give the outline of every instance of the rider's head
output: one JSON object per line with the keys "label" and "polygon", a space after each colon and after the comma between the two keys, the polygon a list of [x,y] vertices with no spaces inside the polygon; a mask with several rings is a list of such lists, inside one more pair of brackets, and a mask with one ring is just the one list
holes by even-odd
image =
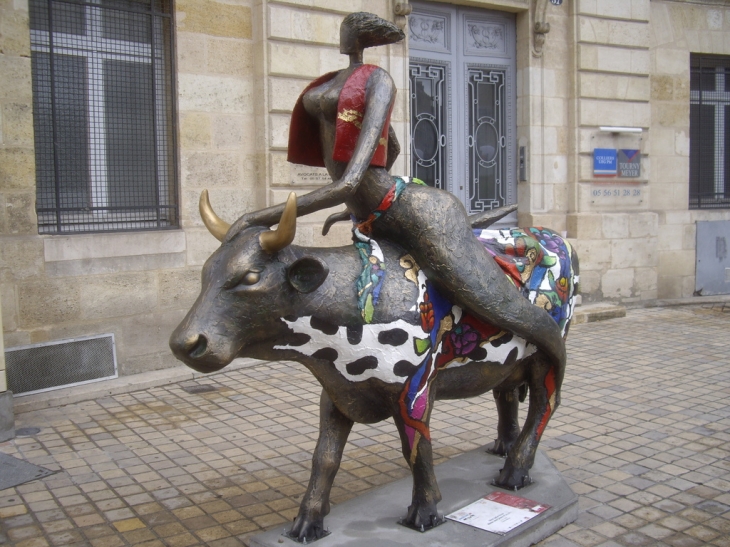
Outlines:
{"label": "rider's head", "polygon": [[404,33],[396,25],[373,14],[364,12],[358,12],[347,15],[340,26],[340,52],[344,54],[352,54],[361,51],[365,48],[395,43],[405,38]]}

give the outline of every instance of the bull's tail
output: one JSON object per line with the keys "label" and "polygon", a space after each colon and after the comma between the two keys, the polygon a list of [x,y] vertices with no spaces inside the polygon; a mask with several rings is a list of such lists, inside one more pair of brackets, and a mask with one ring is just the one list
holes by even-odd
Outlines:
{"label": "bull's tail", "polygon": [[571,263],[573,268],[575,281],[574,283],[573,294],[577,296],[580,292],[580,281],[579,283],[580,275],[579,258],[574,246],[571,245]]}
{"label": "bull's tail", "polygon": [[[578,296],[580,289],[580,271],[578,255],[574,247],[570,244],[570,257],[573,274],[573,298]],[[556,368],[555,373],[555,392],[556,394],[555,405],[552,410],[554,411],[560,403],[560,396],[561,388],[565,373],[565,366]],[[575,307],[573,306],[570,318],[565,326],[565,332],[564,339],[566,339],[571,325],[572,319],[574,317]]]}

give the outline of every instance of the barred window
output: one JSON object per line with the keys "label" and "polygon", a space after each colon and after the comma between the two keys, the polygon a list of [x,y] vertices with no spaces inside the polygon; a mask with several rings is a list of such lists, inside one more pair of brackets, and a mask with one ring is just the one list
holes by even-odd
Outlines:
{"label": "barred window", "polygon": [[29,0],[30,14],[38,221],[40,234],[161,229],[178,227],[173,89],[171,0]]}
{"label": "barred window", "polygon": [[724,56],[691,54],[690,111],[690,208],[702,209],[713,208],[730,208],[730,57]]}

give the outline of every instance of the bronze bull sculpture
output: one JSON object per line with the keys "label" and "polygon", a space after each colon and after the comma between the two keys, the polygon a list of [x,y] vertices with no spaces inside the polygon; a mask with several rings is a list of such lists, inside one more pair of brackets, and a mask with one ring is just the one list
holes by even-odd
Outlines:
{"label": "bronze bull sculpture", "polygon": [[[206,373],[223,368],[237,357],[296,361],[308,367],[323,387],[320,404],[320,434],[313,457],[310,482],[289,535],[300,541],[311,541],[324,535],[323,519],[330,511],[329,493],[353,422],[374,423],[392,417],[400,433],[403,453],[413,475],[413,498],[403,523],[422,531],[442,522],[436,508],[441,497],[434,472],[428,423],[434,400],[471,397],[493,390],[498,410],[498,437],[492,450],[507,459],[494,484],[512,490],[530,483],[529,474],[541,434],[558,405],[563,374],[536,346],[496,325],[486,325],[442,298],[410,255],[390,241],[371,242],[370,254],[360,245],[336,248],[309,248],[292,245],[296,223],[296,198],[291,195],[276,232],[260,226],[247,227],[225,241],[206,262],[202,274],[202,291],[189,313],[172,335],[169,343],[175,355],[195,370]],[[512,274],[527,279],[540,267],[564,295],[562,309],[552,292],[523,287],[536,304],[546,307],[567,334],[577,282],[577,256],[556,234],[543,230],[540,237],[562,242],[563,255],[556,267],[542,247],[529,244],[520,253],[502,241],[506,255],[521,255]],[[212,233],[222,242],[229,227],[212,212],[205,192],[201,198],[201,214]],[[529,387],[529,410],[522,430],[517,423],[518,398],[523,400]]]}

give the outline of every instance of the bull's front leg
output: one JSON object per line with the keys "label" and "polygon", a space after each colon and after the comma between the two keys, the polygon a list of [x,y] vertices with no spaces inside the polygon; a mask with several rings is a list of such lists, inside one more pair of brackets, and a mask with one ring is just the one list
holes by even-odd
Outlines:
{"label": "bull's front leg", "polygon": [[408,509],[406,517],[399,522],[404,525],[423,532],[442,524],[444,520],[437,510],[437,504],[442,498],[436,479],[433,466],[432,448],[428,428],[428,420],[425,421],[425,435],[410,428],[396,411],[393,418],[400,434],[403,454],[412,472],[413,484],[412,502]]}
{"label": "bull's front leg", "polygon": [[317,540],[325,535],[324,518],[330,511],[330,503],[329,498],[332,485],[336,474],[339,468],[344,447],[354,422],[338,410],[323,389],[320,401],[320,433],[314,453],[312,463],[312,469],[308,487],[300,506],[300,510],[288,534],[292,538],[300,542]]}
{"label": "bull's front leg", "polygon": [[556,367],[544,359],[535,359],[530,366],[529,377],[529,409],[521,432],[514,444],[508,452],[505,464],[494,484],[499,487],[515,490],[531,484],[529,472],[533,464],[539,441],[550,418],[559,405],[560,387],[560,378],[556,373]]}

